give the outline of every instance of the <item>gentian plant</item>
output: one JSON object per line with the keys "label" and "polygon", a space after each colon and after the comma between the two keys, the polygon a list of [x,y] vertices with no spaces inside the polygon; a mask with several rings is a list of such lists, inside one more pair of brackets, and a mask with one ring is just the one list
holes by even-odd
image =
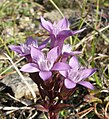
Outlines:
{"label": "gentian plant", "polygon": [[[70,25],[67,19],[65,17],[56,24],[56,22],[55,21],[53,25],[51,22],[47,21],[42,17],[41,18],[41,25],[43,28],[49,32],[49,38],[45,41],[39,45],[38,46],[37,40],[35,40],[31,37],[28,38],[25,44],[20,44],[19,46],[9,45],[10,49],[16,52],[21,56],[24,56],[27,60],[28,63],[21,68],[21,71],[29,73],[30,76],[33,81],[37,84],[41,98],[40,104],[35,106],[38,110],[47,112],[48,114],[48,119],[58,119],[59,117],[59,112],[65,108],[73,105],[68,104],[64,104],[63,101],[68,99],[74,92],[75,91],[77,86],[80,85],[93,90],[94,86],[89,82],[84,80],[95,73],[96,69],[88,68],[81,66],[80,65],[76,55],[82,53],[79,51],[72,51],[72,46],[69,44],[64,44],[64,40],[68,37],[81,32],[85,29],[75,31],[69,30],[69,25]],[[47,50],[43,50],[45,49],[45,46]]]}

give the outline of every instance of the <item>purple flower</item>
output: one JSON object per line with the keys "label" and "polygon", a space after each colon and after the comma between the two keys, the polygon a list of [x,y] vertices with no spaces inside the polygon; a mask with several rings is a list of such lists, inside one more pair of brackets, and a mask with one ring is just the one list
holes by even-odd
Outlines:
{"label": "purple flower", "polygon": [[58,53],[59,48],[57,47],[54,48],[50,50],[47,54],[47,56],[45,56],[43,52],[34,47],[31,47],[31,55],[33,63],[29,63],[25,65],[21,68],[21,71],[28,72],[28,73],[39,72],[39,76],[44,80],[45,80],[49,79],[52,75],[52,71],[62,71],[70,69],[70,66],[67,64],[60,62],[55,63],[57,59],[59,56],[59,51]]}
{"label": "purple flower", "polygon": [[68,20],[66,19],[68,18],[64,18],[61,20],[56,24],[56,23],[55,21],[53,25],[51,22],[47,21],[42,17],[41,18],[41,26],[50,33],[51,45],[50,43],[51,47],[52,48],[58,46],[61,48],[62,48],[63,43],[66,38],[75,34],[82,32],[84,29],[79,30],[75,31],[69,30],[69,25],[70,25]]}
{"label": "purple flower", "polygon": [[63,44],[62,51],[62,61],[66,61],[68,57],[68,56],[72,56],[82,53],[79,51],[72,51],[72,45],[68,44]]}
{"label": "purple flower", "polygon": [[39,49],[41,49],[45,47],[45,45],[44,44],[39,46],[38,45],[37,40],[35,40],[31,37],[29,37],[26,41],[26,43],[24,44],[20,44],[19,46],[11,45],[9,47],[10,49],[16,52],[21,56],[25,56],[25,57],[29,55],[30,55],[30,50],[32,45],[33,46]]}
{"label": "purple flower", "polygon": [[89,82],[88,81],[84,81],[84,79],[88,78],[90,76],[95,73],[96,69],[95,68],[93,69],[89,68],[89,69],[82,67],[79,66],[79,63],[76,57],[77,56],[74,56],[70,59],[69,64],[71,67],[72,68],[67,71],[60,71],[61,75],[63,75],[65,78],[64,83],[66,87],[66,88],[71,89],[75,87],[76,87],[77,84],[79,84],[90,89],[94,89],[93,85]]}

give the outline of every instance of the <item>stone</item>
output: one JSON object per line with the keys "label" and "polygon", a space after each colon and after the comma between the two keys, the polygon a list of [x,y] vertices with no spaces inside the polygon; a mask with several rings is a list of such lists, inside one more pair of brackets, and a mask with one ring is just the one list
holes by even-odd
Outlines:
{"label": "stone", "polygon": [[[27,98],[28,99],[32,99],[33,98],[30,91],[27,86],[17,73],[10,75],[5,78],[1,80],[1,82],[10,87],[11,87],[13,92],[14,92],[15,96],[15,98],[19,99],[23,97]],[[31,78],[28,77],[30,76],[24,76],[25,79],[29,84],[32,88],[36,94],[37,96],[38,94],[38,90],[37,85],[33,82]]]}

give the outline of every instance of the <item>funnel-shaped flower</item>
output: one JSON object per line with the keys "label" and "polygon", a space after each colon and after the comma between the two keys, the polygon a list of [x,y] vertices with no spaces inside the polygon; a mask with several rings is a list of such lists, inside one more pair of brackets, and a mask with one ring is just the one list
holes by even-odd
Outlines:
{"label": "funnel-shaped flower", "polygon": [[28,73],[39,72],[39,76],[44,80],[45,80],[49,79],[52,75],[52,71],[62,71],[70,69],[70,66],[67,64],[60,62],[55,63],[57,59],[59,56],[58,47],[56,47],[52,49],[47,53],[47,57],[45,56],[43,52],[34,47],[31,47],[31,53],[32,61],[35,63],[29,63],[25,65],[21,68],[21,71],[28,72]]}
{"label": "funnel-shaped flower", "polygon": [[25,57],[29,55],[30,55],[31,46],[33,46],[39,49],[41,49],[45,47],[45,44],[38,46],[37,40],[35,40],[31,37],[29,37],[26,41],[26,43],[24,44],[20,44],[19,46],[11,45],[9,47],[10,49],[16,52],[21,56],[25,56]]}
{"label": "funnel-shaped flower", "polygon": [[79,84],[90,89],[94,89],[93,85],[89,82],[88,81],[84,81],[84,79],[85,79],[92,75],[96,70],[97,69],[93,69],[89,68],[90,69],[84,68],[79,66],[79,63],[76,57],[77,56],[74,56],[70,59],[69,64],[71,67],[71,69],[67,71],[60,71],[60,72],[65,78],[64,83],[66,87],[66,88],[71,89],[75,87],[76,87],[77,84]]}
{"label": "funnel-shaped flower", "polygon": [[48,31],[50,35],[51,42],[50,46],[51,44],[51,49],[53,47],[60,46],[58,47],[62,48],[63,43],[66,38],[75,34],[82,32],[84,29],[75,31],[69,30],[69,25],[70,25],[68,20],[66,19],[68,18],[64,18],[61,20],[56,24],[56,23],[55,21],[53,25],[51,22],[47,21],[42,17],[41,18],[41,25],[44,29]]}

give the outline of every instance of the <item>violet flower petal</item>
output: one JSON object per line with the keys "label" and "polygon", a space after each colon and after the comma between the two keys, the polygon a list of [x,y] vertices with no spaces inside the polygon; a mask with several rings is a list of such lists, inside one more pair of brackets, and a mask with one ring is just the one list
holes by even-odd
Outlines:
{"label": "violet flower petal", "polygon": [[[55,46],[56,38],[54,34],[50,34],[50,42],[51,40],[50,44],[50,48],[56,47]],[[58,42],[59,42],[59,41],[58,40]],[[57,45],[56,44],[56,46],[57,46]]]}
{"label": "violet flower petal", "polygon": [[59,46],[60,48],[61,49],[62,49],[64,41],[67,37],[72,36],[72,31],[70,30],[62,30],[64,31],[60,31],[57,35],[55,39],[54,46],[55,48],[55,46]]}
{"label": "violet flower petal", "polygon": [[68,29],[70,25],[70,24],[67,18],[64,18],[58,22],[57,26],[62,29]]}
{"label": "violet flower petal", "polygon": [[42,17],[41,18],[41,26],[46,30],[51,33],[52,33],[53,26],[51,22],[47,21]]}
{"label": "violet flower petal", "polygon": [[56,38],[60,40],[60,39],[63,40],[64,40],[68,37],[73,35],[71,30],[63,30],[58,33]]}
{"label": "violet flower petal", "polygon": [[72,81],[68,79],[65,79],[64,82],[66,88],[71,89],[76,87],[76,83],[75,83]]}
{"label": "violet flower petal", "polygon": [[61,62],[57,62],[59,63],[55,63],[52,69],[53,70],[62,71],[70,69],[70,66],[68,64]]}
{"label": "violet flower petal", "polygon": [[83,79],[88,78],[90,76],[95,73],[96,69],[97,68],[91,69],[92,68],[88,69],[83,69],[80,74],[82,80]]}
{"label": "violet flower petal", "polygon": [[[73,51],[68,54],[73,55],[81,54],[83,52],[79,51]],[[67,53],[66,51],[65,53]]]}
{"label": "violet flower petal", "polygon": [[36,39],[35,41],[32,37],[28,37],[25,44],[28,46],[31,45],[38,47],[38,43]]}
{"label": "violet flower petal", "polygon": [[63,47],[64,40],[60,39],[57,40],[56,38],[54,44],[53,42],[53,38],[50,45],[53,49],[53,47],[59,46],[60,50],[62,50],[62,45]]}
{"label": "violet flower petal", "polygon": [[49,42],[50,38],[48,38],[40,44],[38,48],[38,49],[42,49],[46,47],[48,42]]}
{"label": "violet flower petal", "polygon": [[72,35],[74,35],[80,33],[86,29],[87,28],[83,28],[83,29],[72,31]]}
{"label": "violet flower petal", "polygon": [[92,90],[94,90],[94,87],[90,82],[86,81],[82,81],[77,84],[79,84],[83,86]]}
{"label": "violet flower petal", "polygon": [[67,37],[72,36],[85,30],[87,28],[82,28],[84,29],[74,31],[70,30],[64,30],[60,31],[57,35],[57,39],[60,39],[65,40]]}
{"label": "violet flower petal", "polygon": [[79,64],[78,60],[76,56],[74,56],[69,60],[69,64],[72,68],[73,69],[77,71],[79,68],[80,67]]}
{"label": "violet flower petal", "polygon": [[62,62],[66,62],[66,61],[69,56],[72,56],[77,55],[82,53],[79,51],[73,51],[69,53],[68,52],[64,52],[62,58]]}
{"label": "violet flower petal", "polygon": [[59,71],[62,76],[67,77],[68,73],[67,71]]}
{"label": "violet flower petal", "polygon": [[39,75],[44,81],[48,79],[52,76],[52,72],[48,71],[41,71],[40,70]]}
{"label": "violet flower petal", "polygon": [[39,70],[36,64],[32,63],[29,63],[25,65],[20,69],[21,71],[30,73],[39,72]]}
{"label": "violet flower petal", "polygon": [[21,46],[9,45],[9,48],[14,51],[20,54],[22,54]]}
{"label": "violet flower petal", "polygon": [[59,55],[59,49],[60,48],[56,47],[52,49],[47,53],[47,58],[50,62],[54,63],[57,59]]}
{"label": "violet flower petal", "polygon": [[43,52],[42,52],[36,48],[35,47],[31,47],[31,56],[33,60],[37,62],[38,60],[43,59],[44,59],[44,55]]}
{"label": "violet flower petal", "polygon": [[72,51],[70,52],[64,52],[63,55],[66,56],[71,56],[81,54],[81,51]]}

